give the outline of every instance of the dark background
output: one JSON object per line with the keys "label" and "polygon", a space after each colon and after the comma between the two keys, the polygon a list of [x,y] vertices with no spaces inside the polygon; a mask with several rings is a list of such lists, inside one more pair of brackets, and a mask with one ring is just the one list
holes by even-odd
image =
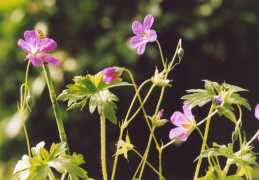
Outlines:
{"label": "dark background", "polygon": [[[72,78],[77,75],[95,74],[105,68],[111,66],[122,66],[131,70],[138,85],[153,75],[156,66],[162,71],[160,56],[156,43],[147,44],[145,53],[140,56],[129,46],[130,39],[133,35],[131,28],[132,22],[136,20],[142,22],[147,13],[153,14],[155,21],[152,27],[157,33],[165,58],[171,60],[179,39],[182,38],[182,46],[185,52],[182,62],[170,73],[169,78],[173,80],[171,88],[167,88],[161,107],[165,110],[163,118],[169,119],[173,112],[177,110],[182,111],[183,102],[180,98],[186,94],[185,90],[189,89],[204,88],[202,80],[206,79],[220,83],[226,82],[249,90],[249,92],[242,92],[241,96],[247,98],[252,108],[252,112],[243,107],[243,127],[249,140],[258,129],[259,123],[254,117],[254,107],[259,101],[258,95],[259,57],[258,51],[259,45],[259,1],[255,0],[195,0],[191,1],[183,0],[134,0],[130,1],[120,0],[33,0],[1,0],[0,5],[0,76],[1,80],[0,99],[0,179],[17,179],[11,176],[16,163],[27,151],[25,138],[20,119],[17,115],[17,103],[21,84],[24,83],[25,70],[27,64],[24,60],[27,54],[16,45],[20,38],[24,39],[23,34],[25,30],[30,30],[40,27],[47,35],[58,43],[58,48],[51,54],[62,62],[60,67],[51,67],[56,93],[60,94],[67,84],[73,83]],[[84,155],[86,163],[82,167],[88,171],[90,177],[97,179],[102,179],[100,163],[100,121],[97,113],[90,114],[87,106],[82,111],[76,110],[66,111],[66,102],[59,102],[71,152],[76,152]],[[58,134],[42,68],[31,66],[29,73],[29,82],[33,103],[32,111],[27,118],[26,124],[28,129],[31,146],[34,146],[41,141],[45,141],[48,149],[53,142],[59,142]],[[163,174],[166,179],[193,179],[196,163],[192,162],[198,156],[202,142],[197,132],[193,132],[187,142],[177,145],[172,145],[163,151]],[[230,121],[222,117],[216,117],[212,121],[209,137],[209,146],[213,142],[220,144],[226,144],[231,141],[231,135],[234,128]],[[139,152],[143,153],[147,143],[149,131],[141,113],[128,128],[131,142]],[[129,152],[129,163],[120,155],[116,179],[131,179],[140,160],[134,153]],[[119,98],[117,115],[119,122],[124,118],[134,93],[130,86],[111,89]],[[119,127],[107,121],[107,159],[109,176],[110,178],[113,162],[112,156],[115,152],[115,146],[119,133]],[[149,116],[153,115],[161,88],[156,88],[148,102],[146,108]],[[169,142],[168,133],[173,126],[170,122],[156,130],[156,136],[165,143]],[[198,121],[206,117],[210,106],[205,106],[201,108],[194,108],[193,113]],[[148,160],[158,168],[158,154],[153,142]],[[147,166],[143,179],[158,178]],[[200,173],[204,176],[207,166],[205,159]],[[258,142],[254,141],[254,151],[258,153],[259,147]],[[129,76],[123,75],[124,81],[129,81]],[[256,168],[254,178],[258,177]],[[142,92],[145,94],[148,87]]]}

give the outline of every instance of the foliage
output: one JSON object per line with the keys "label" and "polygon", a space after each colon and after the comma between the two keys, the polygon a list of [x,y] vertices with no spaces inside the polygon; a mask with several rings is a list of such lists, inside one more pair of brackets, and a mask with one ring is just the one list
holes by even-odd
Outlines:
{"label": "foliage", "polygon": [[66,172],[73,174],[77,177],[88,178],[86,171],[78,166],[85,163],[82,155],[74,153],[73,156],[64,155],[66,145],[65,141],[57,144],[53,143],[51,147],[49,152],[44,148],[45,142],[41,142],[36,145],[37,146],[32,148],[33,157],[26,156],[25,154],[22,158],[17,164],[14,170],[13,174],[18,174],[21,179],[26,179],[30,180],[37,179],[43,180],[46,179],[51,170],[51,167],[55,169],[62,174]]}
{"label": "foliage", "polygon": [[74,85],[71,84],[66,86],[69,89],[63,90],[62,94],[59,95],[57,99],[59,100],[68,101],[68,110],[73,109],[80,107],[83,109],[87,102],[89,98],[89,109],[92,114],[98,107],[98,114],[102,115],[115,124],[117,123],[117,119],[115,113],[115,111],[117,108],[116,104],[112,101],[117,101],[119,100],[117,96],[111,93],[108,89],[113,87],[130,85],[129,83],[123,82],[120,78],[111,82],[108,86],[103,79],[103,73],[99,73],[94,76],[89,75],[89,74],[84,77],[80,76],[77,76],[73,79],[75,83]]}
{"label": "foliage", "polygon": [[[200,79],[208,78],[214,81],[222,82],[224,79],[228,82],[236,84],[249,89],[250,93],[246,96],[252,107],[258,102],[258,57],[257,48],[259,44],[255,39],[258,33],[258,1],[254,0],[248,1],[228,1],[216,0],[187,2],[181,0],[175,1],[142,0],[138,1],[110,1],[90,0],[82,1],[76,0],[56,1],[2,0],[0,4],[0,35],[1,39],[0,64],[1,68],[0,75],[2,83],[0,93],[0,179],[9,179],[18,155],[19,159],[23,153],[20,149],[25,148],[25,141],[20,121],[16,114],[18,97],[17,84],[23,84],[25,64],[24,60],[25,54],[15,45],[26,29],[33,29],[40,26],[45,28],[48,33],[48,37],[55,38],[58,44],[58,50],[52,55],[61,60],[61,67],[52,71],[55,75],[54,83],[59,94],[75,75],[85,74],[86,70],[90,72],[98,71],[103,68],[111,65],[129,66],[138,81],[152,74],[150,68],[158,58],[159,54],[155,51],[152,45],[146,49],[146,54],[140,57],[133,53],[129,55],[129,51],[134,51],[129,48],[129,37],[131,33],[130,23],[135,19],[139,19],[148,13],[153,13],[156,19],[154,26],[164,43],[164,54],[171,54],[172,49],[171,42],[181,37],[184,41],[185,57],[189,61],[182,61],[186,71],[175,71],[173,75],[175,90],[175,97],[181,97],[185,89],[192,88],[194,84],[199,84]],[[54,118],[48,107],[49,100],[40,96],[46,95],[44,90],[45,82],[42,77],[41,68],[35,68],[30,71],[31,76],[28,81],[34,85],[31,87],[33,99],[32,113],[26,116],[31,141],[35,143],[40,139],[46,139],[51,142],[59,140],[57,134],[49,130],[48,122],[52,122]],[[61,103],[61,111],[66,126],[75,128],[69,128],[70,140],[74,147],[82,153],[96,150],[86,134],[97,134],[95,126],[97,117],[93,116],[87,123],[88,130],[81,123],[89,113],[83,110],[79,115],[77,111],[67,113]],[[186,168],[175,165],[164,167],[165,174],[171,174],[171,169],[175,169],[175,175],[180,178],[191,178],[192,164],[185,158]],[[244,111],[247,117],[244,123],[249,136],[258,126],[250,123],[254,116]],[[181,107],[182,101],[176,98],[165,102],[164,106],[174,109]],[[179,150],[182,146],[165,152],[164,156],[179,153],[174,161],[179,161],[184,152]],[[97,179],[101,179],[100,173],[92,166],[88,167]],[[133,137],[133,133],[131,139],[137,138],[139,144],[134,144],[139,148],[146,138]],[[157,131],[164,142],[168,139],[163,132]],[[90,156],[88,161],[94,164],[98,156]],[[116,142],[115,133],[108,133],[109,138]],[[117,95],[124,94],[127,100],[130,93],[121,91]],[[188,155],[192,161],[195,157],[196,152]],[[119,177],[123,178],[125,173],[121,170]],[[184,145],[190,148],[194,147],[192,143]],[[122,100],[118,105],[125,106]],[[170,158],[166,160],[167,164],[171,162]],[[210,132],[214,135],[216,128]],[[255,151],[259,146],[255,144]],[[114,132],[112,127],[109,132]],[[140,129],[144,129],[139,123]]]}

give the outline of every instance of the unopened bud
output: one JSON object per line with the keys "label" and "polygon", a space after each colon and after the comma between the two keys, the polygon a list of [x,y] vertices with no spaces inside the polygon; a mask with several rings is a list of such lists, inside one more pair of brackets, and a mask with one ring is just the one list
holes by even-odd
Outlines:
{"label": "unopened bud", "polygon": [[181,60],[184,54],[184,50],[181,48],[179,48],[177,52],[179,59]]}

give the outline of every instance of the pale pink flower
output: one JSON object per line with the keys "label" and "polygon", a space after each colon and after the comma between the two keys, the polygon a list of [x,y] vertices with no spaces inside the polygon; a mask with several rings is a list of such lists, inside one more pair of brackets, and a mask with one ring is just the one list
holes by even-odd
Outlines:
{"label": "pale pink flower", "polygon": [[196,126],[196,122],[193,115],[192,114],[191,109],[188,103],[186,103],[183,105],[183,109],[184,115],[183,113],[178,111],[174,112],[170,119],[173,124],[178,127],[171,129],[171,131],[169,133],[169,138],[172,139],[178,138],[182,141],[186,141],[188,137],[195,127]]}
{"label": "pale pink flower", "polygon": [[257,119],[259,120],[259,103],[258,103],[255,108],[255,114],[254,114]]}
{"label": "pale pink flower", "polygon": [[137,53],[139,54],[143,54],[145,50],[146,43],[149,42],[153,42],[157,39],[157,35],[155,30],[150,30],[151,27],[154,21],[154,17],[150,14],[149,14],[145,17],[143,25],[138,21],[133,22],[132,27],[133,33],[137,36],[133,36],[130,43],[133,48],[139,47],[138,48]]}
{"label": "pale pink flower", "polygon": [[60,64],[59,60],[51,56],[46,54],[56,49],[57,45],[57,43],[53,40],[48,38],[44,38],[41,42],[38,33],[33,30],[29,31],[25,31],[24,36],[26,41],[20,39],[17,44],[25,51],[28,53],[28,57],[34,66],[38,66],[44,63],[42,62],[45,61],[50,63],[56,66],[59,66]]}

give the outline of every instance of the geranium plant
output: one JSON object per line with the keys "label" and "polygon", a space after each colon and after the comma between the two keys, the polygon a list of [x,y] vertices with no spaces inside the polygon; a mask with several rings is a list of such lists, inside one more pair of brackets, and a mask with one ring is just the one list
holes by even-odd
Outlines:
{"label": "geranium plant", "polygon": [[[203,80],[205,89],[193,89],[187,90],[187,95],[183,95],[183,112],[179,111],[172,112],[172,117],[163,117],[163,112],[169,110],[161,106],[167,88],[170,92],[171,80],[167,77],[174,68],[180,64],[184,54],[181,38],[178,43],[174,55],[170,61],[164,59],[156,31],[150,29],[154,22],[154,17],[149,13],[144,19],[143,25],[138,21],[133,22],[132,30],[135,35],[131,39],[130,43],[133,49],[137,47],[137,54],[142,55],[148,42],[156,42],[161,56],[162,71],[154,67],[154,74],[141,84],[136,84],[133,75],[130,70],[125,67],[108,67],[93,75],[89,74],[75,76],[72,84],[68,84],[64,90],[57,96],[55,92],[48,66],[50,64],[58,67],[60,63],[57,59],[47,54],[57,48],[57,43],[53,40],[45,37],[43,32],[39,30],[24,31],[25,40],[19,40],[18,45],[28,53],[28,64],[25,76],[25,82],[21,87],[20,103],[18,107],[23,125],[28,147],[28,153],[19,160],[14,170],[14,175],[18,175],[20,179],[56,179],[53,169],[61,174],[59,179],[91,179],[91,172],[87,172],[79,166],[85,162],[82,154],[70,153],[66,135],[58,105],[58,101],[67,101],[68,110],[79,109],[93,112],[97,111],[100,117],[100,125],[101,163],[103,180],[116,179],[116,172],[119,167],[119,158],[123,154],[124,158],[130,163],[128,153],[135,153],[139,158],[139,163],[134,174],[128,174],[131,179],[141,179],[147,166],[152,169],[154,176],[161,180],[168,178],[163,175],[163,160],[162,156],[163,150],[178,141],[188,141],[188,137],[197,130],[201,138],[201,150],[194,162],[196,170],[193,174],[195,180],[211,180],[215,179],[226,180],[233,180],[252,179],[252,166],[258,166],[256,154],[253,150],[252,142],[259,137],[259,130],[252,138],[246,137],[242,129],[242,108],[252,109],[246,99],[240,96],[240,92],[246,92],[247,90],[237,86],[231,85],[225,82],[221,84],[208,80]],[[31,148],[24,120],[24,112],[31,109],[27,99],[31,99],[28,80],[30,62],[35,66],[42,66],[44,71],[60,137],[60,141],[52,144],[50,150],[44,148],[45,142],[39,142],[36,146]],[[215,117],[224,115],[233,125],[232,141],[227,144],[219,144],[215,141],[211,147],[207,142],[211,122]],[[138,152],[134,145],[134,140],[129,137],[135,132],[128,129],[129,124],[134,123],[138,113],[143,113],[143,119],[146,123],[149,130],[149,138],[145,146],[145,152]],[[106,123],[119,124],[120,132],[116,145],[117,149],[114,153],[114,164],[111,172],[107,171],[106,158]],[[118,120],[116,113],[117,107],[116,103],[120,99],[111,90],[120,86],[126,86],[135,90],[135,94],[132,99],[129,107],[120,107],[128,110],[123,120]],[[159,88],[158,100],[154,109],[150,112],[146,111],[147,102],[155,88]],[[210,109],[207,116],[198,120],[192,112],[192,108],[201,108],[206,104],[210,104]],[[169,126],[173,128],[164,134],[168,138],[168,142],[163,142],[157,139],[155,129]],[[148,160],[152,141],[154,143],[158,153],[158,165],[151,164]],[[206,158],[209,165],[204,176],[200,172],[201,164]],[[131,82],[123,82],[122,75],[128,75]],[[255,117],[259,120],[259,104],[255,109]],[[229,173],[230,165],[235,169],[236,173]],[[149,87],[147,93],[143,95],[143,87]],[[133,106],[137,104],[138,108],[133,112]],[[205,124],[204,131],[200,128]],[[88,155],[96,152],[87,152]],[[234,111],[238,111],[238,116]]]}

